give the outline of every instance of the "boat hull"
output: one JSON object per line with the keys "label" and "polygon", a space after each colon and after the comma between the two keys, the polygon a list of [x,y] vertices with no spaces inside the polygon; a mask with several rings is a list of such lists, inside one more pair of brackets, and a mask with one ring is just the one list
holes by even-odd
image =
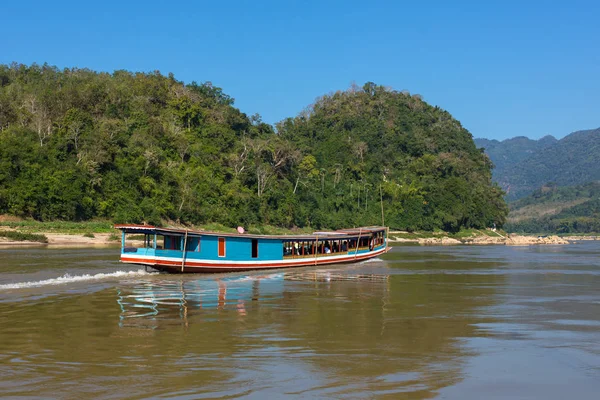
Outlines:
{"label": "boat hull", "polygon": [[249,262],[251,261],[229,261],[199,260],[175,258],[122,254],[121,259],[122,263],[145,265],[161,271],[172,273],[211,273],[275,269],[325,265],[355,263],[376,257],[389,251],[390,247],[383,247],[366,253],[325,256],[295,259]]}

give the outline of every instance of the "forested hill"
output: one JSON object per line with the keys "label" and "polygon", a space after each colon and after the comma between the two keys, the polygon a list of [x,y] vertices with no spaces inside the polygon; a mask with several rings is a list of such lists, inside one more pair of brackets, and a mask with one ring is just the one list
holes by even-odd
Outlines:
{"label": "forested hill", "polygon": [[476,139],[477,144],[484,147],[492,161],[497,167],[494,172],[494,178],[507,193],[507,199],[512,200],[518,199],[531,193],[535,190],[548,183],[564,186],[579,185],[600,179],[600,127],[599,129],[574,132],[558,141],[552,137],[548,136],[537,141],[524,138],[509,139],[501,142]]}
{"label": "forested hill", "polygon": [[491,183],[491,166],[482,152],[477,149],[470,134],[444,110],[429,105],[418,96],[394,91],[371,83],[322,97],[298,116],[277,123],[277,132],[257,115],[249,117],[234,107],[232,98],[210,82],[185,84],[168,75],[119,71],[110,74],[75,68],[61,70],[50,66],[0,65],[0,212],[42,220],[85,220],[104,217],[117,222],[145,222],[159,224],[172,220],[195,224],[218,222],[229,226],[259,224],[326,228],[381,223],[380,194],[386,211],[386,225],[404,229],[447,229],[503,225],[507,211],[500,189]]}
{"label": "forested hill", "polygon": [[600,182],[593,182],[583,185],[560,187],[553,185],[545,186],[535,191],[530,195],[510,204],[511,211],[505,227],[512,232],[543,233],[581,233],[600,232]]}

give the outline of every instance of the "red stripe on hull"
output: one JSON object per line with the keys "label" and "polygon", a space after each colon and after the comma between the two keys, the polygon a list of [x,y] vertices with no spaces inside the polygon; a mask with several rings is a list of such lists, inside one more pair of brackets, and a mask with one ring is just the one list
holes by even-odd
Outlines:
{"label": "red stripe on hull", "polygon": [[181,261],[157,260],[153,258],[136,258],[121,256],[121,262],[128,263],[147,265],[162,271],[179,273],[183,272],[190,273],[196,273],[203,272],[207,273],[214,272],[226,272],[256,270],[267,269],[286,268],[332,264],[338,264],[358,262],[378,256],[387,252],[391,248],[387,247],[376,252],[366,254],[334,259],[329,259],[325,258],[286,263],[278,262],[263,263],[259,264],[251,263],[246,264],[240,263],[220,263],[202,262],[186,260],[184,270],[181,272]]}

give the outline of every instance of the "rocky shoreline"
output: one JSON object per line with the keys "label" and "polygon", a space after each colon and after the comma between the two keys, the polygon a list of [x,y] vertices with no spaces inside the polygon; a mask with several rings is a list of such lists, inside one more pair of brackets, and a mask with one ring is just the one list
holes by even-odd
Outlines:
{"label": "rocky shoreline", "polygon": [[467,238],[457,239],[445,236],[439,237],[415,238],[403,238],[399,236],[394,236],[394,232],[390,232],[389,237],[390,242],[395,243],[413,243],[423,245],[499,245],[518,246],[541,245],[561,245],[568,244],[574,241],[583,240],[600,240],[597,236],[581,237],[574,237],[562,238],[558,236],[526,236],[515,234],[510,234],[506,236],[499,234],[492,236],[485,235],[466,237]]}

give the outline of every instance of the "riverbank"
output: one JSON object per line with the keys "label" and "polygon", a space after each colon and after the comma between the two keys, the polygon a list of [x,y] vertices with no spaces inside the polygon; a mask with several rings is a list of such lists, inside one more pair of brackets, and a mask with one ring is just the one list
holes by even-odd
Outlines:
{"label": "riverbank", "polygon": [[60,246],[103,246],[120,243],[120,232],[114,229],[112,222],[106,221],[73,222],[63,221],[43,222],[31,220],[24,220],[17,217],[6,215],[0,215],[0,246],[39,246],[43,245]]}
{"label": "riverbank", "polygon": [[[106,220],[100,220],[80,222],[58,221],[43,222],[32,220],[25,220],[11,215],[0,215],[0,246],[19,246],[23,245],[34,246],[38,245],[63,246],[103,246],[120,244],[121,238],[121,231],[114,229],[114,222]],[[311,234],[313,229],[307,228],[288,229],[265,225],[248,227],[247,232],[252,234],[273,235],[296,234]],[[214,223],[193,227],[181,225],[171,221],[166,221],[165,226],[182,229],[202,230],[214,232],[235,233],[236,229]]]}
{"label": "riverbank", "polygon": [[[0,246],[44,245],[55,246],[98,246],[119,245],[121,238],[120,231],[114,229],[112,221],[66,222],[61,221],[47,222],[24,220],[13,217],[0,215]],[[424,245],[507,245],[520,246],[550,244],[554,245],[586,240],[600,240],[600,236],[596,235],[582,236],[567,236],[563,237],[551,236],[509,234],[503,231],[470,229],[451,234],[444,232],[421,232],[389,231],[389,239],[391,243],[404,243]],[[308,234],[313,231],[308,228],[292,230],[268,226],[250,226],[247,232],[255,234]],[[214,224],[193,228],[194,229],[218,232],[235,232],[235,229]],[[2,233],[13,232],[7,237],[3,237]]]}
{"label": "riverbank", "polygon": [[541,245],[557,245],[568,244],[573,241],[582,240],[596,240],[600,239],[596,236],[591,236],[587,237],[581,236],[565,238],[554,235],[544,236],[510,234],[487,230],[483,231],[477,230],[473,230],[460,233],[456,235],[450,235],[444,232],[426,233],[412,233],[401,231],[389,231],[389,241],[392,243],[411,243],[423,245],[499,245],[518,246]]}
{"label": "riverbank", "polygon": [[[525,236],[512,234],[504,236],[496,236],[494,237],[483,234],[478,236],[470,236],[458,239],[450,236],[438,235],[427,237],[412,237],[408,238],[404,237],[403,232],[392,232],[388,235],[390,243],[401,243],[425,245],[509,245],[516,246],[539,245],[548,244],[552,245],[567,244],[574,241],[585,240],[600,240],[600,237],[593,236],[589,237],[583,237],[579,236],[575,237],[561,238],[557,236]],[[0,236],[0,246],[21,246],[26,245],[33,246],[99,246],[120,245],[120,236],[113,233],[79,234],[56,233],[48,232],[39,233],[47,238],[46,243],[26,240],[14,240]]]}
{"label": "riverbank", "polygon": [[90,246],[92,247],[97,246],[120,245],[120,237],[113,234],[104,233],[91,235],[87,234],[71,234],[49,233],[39,233],[46,238],[46,241],[22,240],[16,240],[4,237],[0,237],[0,246],[83,246]]}

